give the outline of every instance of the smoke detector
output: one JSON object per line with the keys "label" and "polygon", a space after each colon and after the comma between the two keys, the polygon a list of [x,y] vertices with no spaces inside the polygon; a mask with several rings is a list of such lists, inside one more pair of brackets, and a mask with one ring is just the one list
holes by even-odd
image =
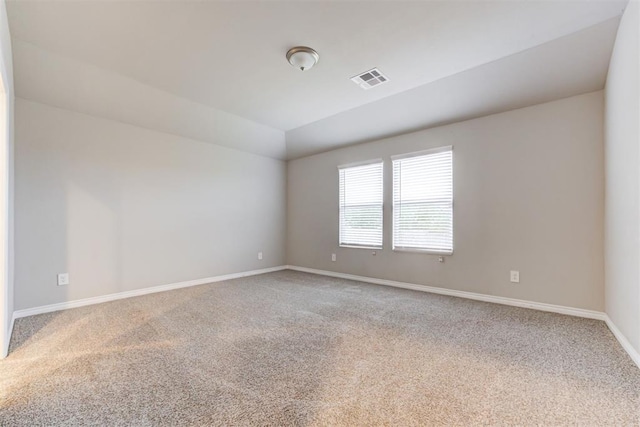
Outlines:
{"label": "smoke detector", "polygon": [[355,76],[351,78],[351,82],[352,81],[363,89],[367,90],[373,87],[378,86],[385,83],[389,81],[388,77],[382,74],[382,72],[376,68],[372,69]]}

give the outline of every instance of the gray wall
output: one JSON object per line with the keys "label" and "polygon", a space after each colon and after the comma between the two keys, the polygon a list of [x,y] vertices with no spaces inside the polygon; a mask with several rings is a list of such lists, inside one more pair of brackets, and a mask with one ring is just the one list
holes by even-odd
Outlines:
{"label": "gray wall", "polygon": [[[604,307],[603,226],[604,218],[603,91],[593,93],[351,147],[290,161],[288,165],[288,221],[287,262],[292,265],[561,305],[602,311]],[[454,145],[454,254],[441,264],[434,255],[391,251],[391,155],[421,150],[444,145]],[[385,160],[385,248],[373,256],[371,250],[338,247],[338,165],[381,157]],[[520,271],[520,284],[509,283],[511,269]],[[337,262],[331,262],[331,253],[337,253]]]}
{"label": "gray wall", "polygon": [[612,57],[606,87],[605,131],[606,177],[606,311],[613,322],[635,348],[640,353],[640,116],[639,55],[640,45],[639,40],[640,14],[638,2],[630,2],[621,21]]}
{"label": "gray wall", "polygon": [[[284,264],[286,189],[286,165],[282,161],[56,108],[18,98],[16,102],[16,281],[15,310],[193,279],[270,267]],[[70,272],[70,286],[56,286],[56,274]],[[257,251],[264,251],[264,260],[257,260]]]}

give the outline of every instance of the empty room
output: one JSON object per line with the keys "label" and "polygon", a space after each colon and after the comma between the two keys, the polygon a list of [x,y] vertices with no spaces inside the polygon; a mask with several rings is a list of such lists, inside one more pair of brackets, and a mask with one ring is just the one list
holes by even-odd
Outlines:
{"label": "empty room", "polygon": [[149,0],[0,0],[0,426],[477,426],[640,426],[640,4],[638,0],[241,1]]}

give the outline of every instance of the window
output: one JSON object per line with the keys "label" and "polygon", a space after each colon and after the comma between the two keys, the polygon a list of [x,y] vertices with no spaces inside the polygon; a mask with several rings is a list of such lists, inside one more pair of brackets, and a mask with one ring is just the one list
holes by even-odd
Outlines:
{"label": "window", "polygon": [[452,146],[422,152],[392,157],[393,169],[393,250],[413,250],[449,254],[453,252],[453,165]]}
{"label": "window", "polygon": [[382,248],[383,238],[383,164],[381,160],[364,164],[339,167],[339,245],[353,247]]}

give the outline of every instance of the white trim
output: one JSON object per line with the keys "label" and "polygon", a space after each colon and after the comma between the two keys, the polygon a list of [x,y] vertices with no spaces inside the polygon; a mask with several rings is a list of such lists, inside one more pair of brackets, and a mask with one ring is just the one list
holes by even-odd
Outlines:
{"label": "white trim", "polygon": [[640,368],[640,355],[607,315],[601,312],[570,307],[528,301],[435,287],[348,274],[289,265],[275,267],[230,274],[169,284],[72,301],[15,311],[12,317],[9,332],[9,339],[3,347],[1,358],[7,357],[8,348],[14,325],[16,319],[33,315],[68,309],[154,293],[200,285],[273,272],[287,269],[321,275],[359,281],[369,283],[457,297],[531,309],[605,321],[608,327],[635,364]]}
{"label": "white trim", "polygon": [[3,359],[7,357],[9,351],[10,341],[13,331],[15,321],[16,317],[15,318],[15,313],[13,313],[11,319],[8,331],[7,330],[7,335],[6,340],[3,344],[3,346],[2,350],[0,354],[0,359]]}
{"label": "white trim", "polygon": [[395,247],[391,250],[395,252],[419,253],[427,255],[449,256],[453,256],[453,251],[439,251],[432,249],[423,249],[403,247]]}
{"label": "white trim", "polygon": [[397,160],[400,160],[408,158],[415,157],[443,152],[449,151],[453,151],[453,145],[449,145],[447,146],[442,146],[424,150],[419,151],[400,154],[390,156],[393,163]]}
{"label": "white trim", "polygon": [[342,248],[358,249],[377,250],[383,250],[383,246],[378,247],[372,246],[362,246],[351,244],[352,245],[346,244],[339,244],[339,247]]}
{"label": "white trim", "polygon": [[294,266],[286,266],[292,270],[305,272],[327,276],[359,281],[368,283],[414,290],[481,301],[525,308],[586,318],[601,320],[605,320],[605,314],[601,312],[590,310],[516,299],[449,289],[396,281],[360,276],[310,268]]}
{"label": "white trim", "polygon": [[236,273],[186,281],[122,292],[100,296],[65,302],[15,311],[13,315],[14,319],[40,314],[102,303],[127,298],[189,287],[218,282],[239,278],[267,273],[278,271],[286,269],[286,265],[268,268]]}
{"label": "white trim", "polygon": [[631,344],[628,340],[617,327],[613,322],[608,315],[605,314],[605,321],[608,327],[619,342],[623,348],[629,355],[636,365],[640,368],[640,354]]}
{"label": "white trim", "polygon": [[350,163],[346,164],[338,165],[337,168],[339,170],[356,167],[366,166],[380,163],[384,164],[384,160],[381,158],[376,158],[378,159],[373,159],[355,162]]}
{"label": "white trim", "polygon": [[1,175],[0,180],[1,185],[0,190],[0,216],[2,220],[0,228],[1,246],[0,254],[2,255],[0,273],[0,302],[3,306],[1,311],[2,315],[1,326],[2,348],[0,352],[0,358],[6,357],[10,339],[11,325],[6,323],[13,321],[9,319],[9,290],[11,286],[9,271],[9,225],[10,207],[9,203],[10,199],[10,178],[11,110],[12,108],[10,94],[10,89],[6,86],[8,83],[5,77],[5,68],[4,64],[0,64],[3,72],[0,78],[0,100],[4,104],[0,108],[2,115],[0,118],[0,130],[4,131],[0,138],[1,161],[0,170]]}

